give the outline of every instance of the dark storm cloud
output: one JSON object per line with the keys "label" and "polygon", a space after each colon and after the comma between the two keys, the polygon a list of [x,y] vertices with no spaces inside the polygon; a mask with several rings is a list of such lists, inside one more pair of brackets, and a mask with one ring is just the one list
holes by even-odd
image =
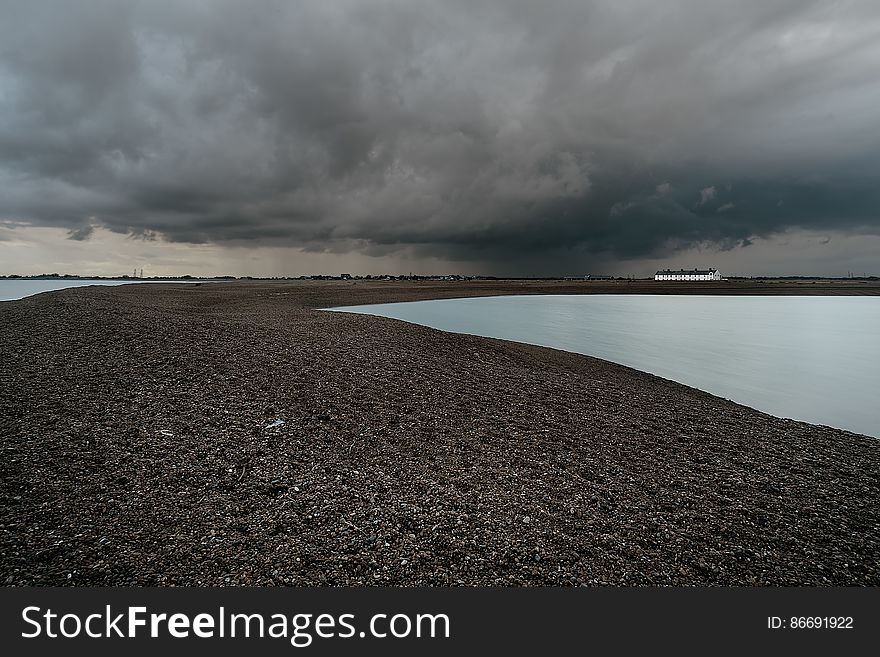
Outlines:
{"label": "dark storm cloud", "polygon": [[76,241],[83,241],[89,239],[94,232],[94,225],[88,224],[68,231],[68,239]]}
{"label": "dark storm cloud", "polygon": [[878,232],[880,199],[879,113],[880,12],[875,2],[743,1],[721,3],[624,1],[384,1],[246,2],[212,1],[106,2],[0,2],[0,219],[66,227],[73,239],[87,239],[95,224],[120,232],[184,242],[292,244],[316,251],[386,254],[402,249],[449,259],[520,262],[526,270],[591,256],[626,258],[655,256],[702,243],[730,249],[793,227]]}

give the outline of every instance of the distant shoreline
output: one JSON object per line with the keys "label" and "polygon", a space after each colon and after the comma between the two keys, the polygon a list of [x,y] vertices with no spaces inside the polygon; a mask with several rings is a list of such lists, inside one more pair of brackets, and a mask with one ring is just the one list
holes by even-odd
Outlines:
{"label": "distant shoreline", "polygon": [[[603,277],[510,277],[455,275],[345,275],[309,275],[285,277],[259,277],[222,275],[209,277],[187,275],[177,276],[134,276],[26,275],[1,275],[0,281],[29,280],[66,281],[99,280],[137,282],[162,281],[205,281],[262,283],[277,282],[360,281],[367,282],[398,282],[402,281],[474,283],[520,283],[553,284],[581,283],[594,284],[676,284],[680,281],[656,281],[652,278]],[[842,286],[861,285],[880,286],[880,277],[875,276],[857,277],[822,277],[800,276],[768,277],[733,277],[723,278],[719,281],[688,281],[683,283],[687,285],[697,285],[702,284],[725,285],[779,284],[796,285],[800,284]]]}
{"label": "distant shoreline", "polygon": [[[449,333],[368,315],[318,312],[323,307],[499,294],[618,293],[703,286],[588,282],[299,281],[200,285],[139,285],[79,287],[0,304],[0,381],[0,446],[4,451],[0,481],[0,580],[8,585],[387,585],[398,586],[459,585],[880,585],[880,445],[875,438],[777,418],[671,381],[590,357],[517,343]],[[866,293],[821,284],[822,294]],[[755,293],[729,285],[724,293]]]}
{"label": "distant shoreline", "polygon": [[0,278],[0,284],[12,281],[75,281],[91,280],[131,284],[156,282],[171,283],[211,283],[215,285],[251,286],[289,286],[293,289],[323,289],[328,298],[340,297],[339,305],[355,305],[401,301],[520,294],[574,294],[735,295],[777,295],[880,296],[880,280],[858,279],[760,279],[682,282],[674,281],[634,280],[490,279],[452,281],[435,279],[398,280],[358,279],[229,280],[225,279],[153,279],[24,278]]}
{"label": "distant shoreline", "polygon": [[[229,286],[235,288],[264,285],[273,289],[287,286],[292,290],[322,290],[322,298],[333,299],[334,303],[323,307],[424,300],[508,295],[557,294],[583,295],[604,294],[747,296],[880,296],[880,281],[819,279],[793,282],[789,280],[761,281],[728,281],[664,282],[627,280],[615,281],[527,280],[519,279],[450,281],[429,279],[417,280],[338,280],[268,280],[264,281],[207,279],[92,279],[54,278],[0,279],[0,305],[33,295],[59,292],[65,289],[84,288],[78,283],[94,281],[96,286],[164,284]],[[26,295],[3,293],[4,286],[15,288],[15,281],[23,284],[43,282],[60,285],[46,290],[33,291]],[[311,294],[303,296],[303,303],[308,305]],[[69,281],[71,286],[63,287],[64,281]]]}
{"label": "distant shoreline", "polygon": [[[777,295],[880,296],[880,281],[853,283],[839,281],[821,280],[797,282],[786,281],[764,282],[752,281],[672,282],[635,281],[544,281],[499,280],[450,282],[440,281],[294,281],[286,282],[293,290],[300,286],[305,290],[320,289],[322,299],[333,300],[325,307],[407,301],[519,294],[595,294],[752,295]],[[303,303],[315,307],[320,307],[320,302],[311,305],[312,292],[303,296]],[[264,285],[284,285],[284,282],[265,282]]]}

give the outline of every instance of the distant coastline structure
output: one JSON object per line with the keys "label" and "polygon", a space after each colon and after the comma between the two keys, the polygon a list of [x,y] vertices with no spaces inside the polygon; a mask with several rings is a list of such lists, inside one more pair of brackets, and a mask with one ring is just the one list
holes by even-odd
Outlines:
{"label": "distant coastline structure", "polygon": [[657,271],[654,277],[654,281],[716,281],[721,280],[721,274],[717,269],[711,268],[703,270],[698,269],[688,270],[661,270]]}

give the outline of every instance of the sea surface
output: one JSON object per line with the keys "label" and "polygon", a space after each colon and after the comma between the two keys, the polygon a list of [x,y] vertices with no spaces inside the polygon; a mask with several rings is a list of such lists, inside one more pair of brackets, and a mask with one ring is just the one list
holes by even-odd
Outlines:
{"label": "sea surface", "polygon": [[880,297],[812,296],[588,295],[534,295],[438,300],[335,308],[331,310],[384,316],[449,331],[523,342],[590,355],[671,379],[777,416],[840,428],[880,438]]}
{"label": "sea surface", "polygon": [[0,279],[0,301],[10,301],[19,299],[44,292],[93,285],[116,285],[136,283],[163,283],[172,282],[179,283],[188,281],[112,280],[101,279],[95,280],[33,279]]}

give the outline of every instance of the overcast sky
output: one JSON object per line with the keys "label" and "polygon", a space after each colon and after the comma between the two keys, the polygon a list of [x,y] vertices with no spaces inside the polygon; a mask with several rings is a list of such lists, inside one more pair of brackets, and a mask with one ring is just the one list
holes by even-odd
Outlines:
{"label": "overcast sky", "polygon": [[0,273],[58,271],[109,274],[140,268],[160,274],[446,273],[541,275],[595,273],[648,274],[658,267],[721,266],[727,274],[880,274],[880,2],[790,0],[559,0],[474,0],[162,1],[0,1]]}

